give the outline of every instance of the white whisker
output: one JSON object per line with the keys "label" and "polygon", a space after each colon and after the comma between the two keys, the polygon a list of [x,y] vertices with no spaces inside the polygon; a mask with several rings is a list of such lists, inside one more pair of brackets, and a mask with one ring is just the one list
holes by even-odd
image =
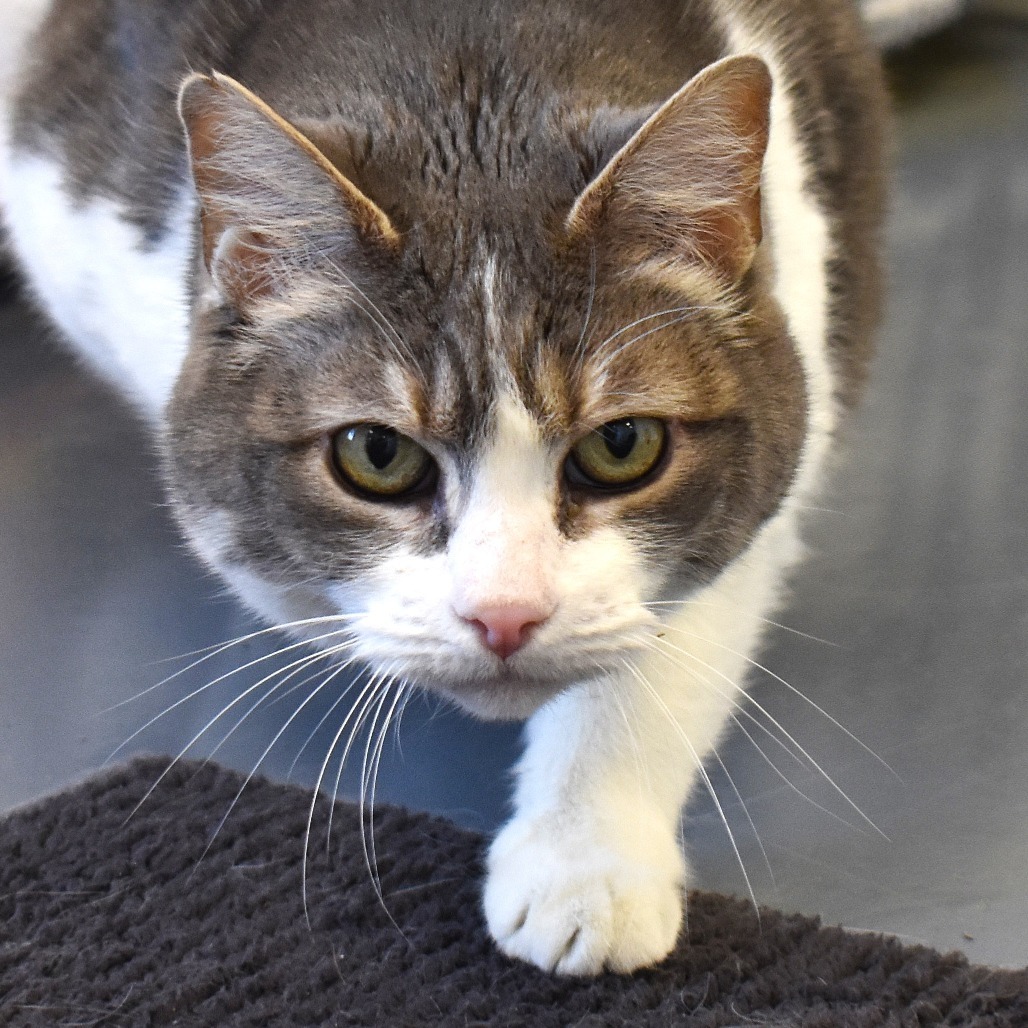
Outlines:
{"label": "white whisker", "polygon": [[716,747],[711,750],[728,782],[744,814],[761,854],[773,887],[777,889],[777,884],[771,864],[761,838],[747,806],[736,784]]}
{"label": "white whisker", "polygon": [[[300,758],[315,737],[337,708],[344,700],[351,689],[356,683],[356,678],[343,691],[332,704],[318,722],[299,748],[287,771],[286,780],[290,781],[293,773]],[[350,666],[355,662],[356,658],[347,662],[346,667]]]}
{"label": "white whisker", "polygon": [[715,646],[744,660],[753,667],[763,672],[784,686],[791,692],[819,713],[889,771],[898,781],[902,782],[899,776],[885,760],[813,700],[783,678],[747,655],[722,644],[675,626],[667,626],[671,631],[690,636],[700,642]]}
{"label": "white whisker", "polygon": [[[373,879],[380,902],[385,909],[377,860],[377,851],[374,833],[374,807],[377,785],[377,780],[386,738],[391,721],[396,712],[399,703],[404,693],[405,684],[401,682],[392,703],[388,709],[372,750],[371,764],[367,775],[362,774],[363,782],[361,807],[362,813],[366,796],[368,807],[368,840],[370,844],[370,863],[373,870]],[[395,682],[395,677],[387,687],[387,691]],[[363,812],[361,818],[363,837]]]}
{"label": "white whisker", "polygon": [[368,726],[361,764],[358,797],[358,809],[362,847],[367,870],[377,897],[381,900],[381,889],[377,874],[377,870],[372,860],[372,848],[369,843],[365,818],[365,810],[369,786],[371,754],[377,740],[378,723],[389,697],[389,689],[396,679],[391,677],[385,682]]}
{"label": "white whisker", "polygon": [[760,912],[749,876],[725,812],[711,780],[696,749],[686,733],[657,691],[639,670],[630,662],[626,660],[624,664],[633,675],[648,692],[664,713],[673,727],[688,749],[714,803],[727,834],[732,848],[744,879],[759,925],[760,921]]}
{"label": "white whisker", "polygon": [[[253,692],[282,673],[298,665],[306,668],[319,660],[327,653],[335,652],[331,650],[307,656],[267,675],[246,689],[227,704],[199,730],[179,752],[149,788],[126,818],[126,824],[145,803],[153,792],[176,765],[210,728],[229,711]],[[125,746],[142,731],[176,706],[190,698],[188,695],[164,711],[130,736],[118,749]],[[350,644],[342,644],[341,648]]]}
{"label": "white whisker", "polygon": [[319,616],[315,618],[279,623],[245,634],[172,656],[164,657],[148,662],[146,666],[171,663],[200,655],[208,654],[216,650],[244,643],[256,637],[276,632],[287,633],[294,628],[317,622],[351,620],[366,616],[362,614],[335,614]]}
{"label": "white whisker", "polygon": [[[379,730],[373,751],[370,769],[370,796],[367,792],[369,776],[362,773],[363,781],[360,810],[362,839],[365,843],[365,856],[368,863],[368,847],[367,840],[370,839],[370,867],[372,871],[372,881],[379,903],[390,922],[402,938],[410,944],[408,938],[389,910],[384,898],[377,862],[377,853],[374,830],[374,808],[378,774],[385,742],[391,721],[406,687],[406,683],[401,681],[391,705],[386,713],[382,726]],[[364,819],[363,812],[367,795],[369,815],[366,837],[364,830]],[[386,688],[386,694],[397,679],[393,677]],[[379,714],[376,710],[376,721]]]}
{"label": "white whisker", "polygon": [[[719,688],[705,676],[699,673],[697,669],[689,667],[653,643],[642,641],[642,645],[688,676],[691,680],[698,681],[724,700],[737,712],[765,734],[802,768],[809,769],[809,762],[804,759],[802,753],[793,749],[773,732],[741,703],[733,697]],[[746,702],[763,711],[759,704],[742,689],[737,687]]]}
{"label": "white whisker", "polygon": [[595,295],[597,263],[596,258],[596,248],[594,243],[590,250],[590,285],[585,318],[575,350],[578,366],[580,370],[584,361],[586,334],[590,323]]}
{"label": "white whisker", "polygon": [[637,326],[660,317],[678,315],[692,309],[688,304],[651,313],[623,326],[607,337],[596,347],[596,356],[602,356],[605,348],[614,340]]}
{"label": "white whisker", "polygon": [[[794,635],[816,643],[835,648],[841,648],[841,644],[803,631],[749,611],[745,611],[745,616]],[[647,601],[640,604],[646,608],[670,606],[677,607],[688,606],[703,606],[735,612],[728,604],[720,604],[707,600],[701,600],[687,597],[679,600],[665,601]]]}
{"label": "white whisker", "polygon": [[[185,703],[213,687],[230,678],[259,664],[301,647],[308,647],[317,641],[343,634],[349,629],[340,629],[308,640],[289,645],[257,658],[218,676],[204,685],[193,690],[170,705],[148,721],[129,736],[110,753],[105,762],[108,763],[137,737],[162,718]],[[263,684],[276,674],[295,666],[292,662],[263,679],[259,684]],[[145,691],[149,693],[172,679],[167,680]]]}
{"label": "white whisker", "polygon": [[[611,694],[614,698],[623,722],[624,722],[627,736],[632,746],[634,759],[640,782],[645,782],[648,788],[652,788],[649,770],[643,759],[638,737],[631,723],[619,691],[617,687],[617,680],[611,678]],[[611,677],[609,672],[596,662],[593,664],[603,677]]]}
{"label": "white whisker", "polygon": [[[740,686],[721,671],[695,655],[665,640],[660,638],[659,643],[693,660],[723,680],[739,693],[753,706],[764,715],[803,756],[810,764],[830,785],[845,802],[877,833],[888,841],[888,837],[849,796],[781,723],[763,706],[751,696]],[[665,654],[666,659],[670,659],[670,654]]]}
{"label": "white whisker", "polygon": [[380,694],[384,698],[393,679],[393,671],[395,661],[383,672],[378,672],[373,676],[374,688],[364,703],[353,724],[338,765],[332,792],[332,803],[329,809],[328,821],[326,831],[326,852],[331,847],[331,830],[334,814],[334,807],[340,784],[342,775],[348,760],[350,752],[372,709]]}
{"label": "white whisker", "polygon": [[219,822],[198,861],[197,867],[209,851],[242,795],[245,789],[272,749],[293,722],[312,700],[338,676],[347,667],[344,663],[332,671],[325,680],[309,693],[296,708],[265,748],[239,788],[225,813]]}
{"label": "white whisker", "polygon": [[613,352],[604,356],[603,361],[605,365],[609,365],[620,356],[623,352],[643,339],[653,334],[690,319],[701,308],[693,308],[689,313],[681,315],[632,337],[623,343]]}
{"label": "white whisker", "polygon": [[404,683],[406,687],[406,692],[396,717],[395,724],[394,739],[396,748],[402,762],[404,757],[400,732],[401,724],[408,705],[411,700],[417,693],[417,687],[404,679]]}
{"label": "white whisker", "polygon": [[381,310],[371,299],[353,280],[335,260],[328,261],[334,271],[343,280],[347,287],[358,295],[370,309],[370,311],[358,303],[353,305],[363,312],[378,327],[395,355],[401,359],[410,354],[410,348]]}
{"label": "white whisker", "polygon": [[[323,673],[323,669],[319,669],[311,675],[307,676],[283,693],[279,692],[286,683],[317,662],[319,658],[328,660],[335,656],[337,650],[329,650],[318,654],[311,663],[300,665],[271,686],[266,692],[253,703],[205,757],[203,763],[208,763],[242,724],[262,705],[278,692],[271,706],[283,700]],[[349,666],[355,658],[350,658],[342,667]]]}
{"label": "white whisker", "polygon": [[[377,674],[372,674],[337,730],[327,751],[316,781],[308,814],[304,837],[303,855],[301,867],[301,882],[302,902],[305,919],[309,928],[311,927],[307,897],[307,869],[310,846],[310,837],[317,800],[322,786],[325,774],[333,754],[355,711],[367,693],[375,688],[378,678]],[[331,818],[332,809],[330,804],[329,817]]]}
{"label": "white whisker", "polygon": [[[295,621],[273,626],[238,637],[228,641],[168,659],[176,660],[191,656],[197,652],[207,654],[157,683],[128,698],[98,712],[100,714],[106,714],[138,700],[233,647],[271,633],[286,632],[295,628],[315,624],[336,623],[365,616],[361,615],[332,615]],[[337,632],[316,636],[277,650],[258,659],[262,660],[347,630],[343,628]],[[243,670],[256,661],[239,668]]]}
{"label": "white whisker", "polygon": [[[766,752],[756,741],[737,716],[733,714],[732,719],[742,733],[776,774],[785,783],[788,788],[819,811],[827,815],[842,825],[854,831],[866,836],[866,831],[816,801],[797,786],[774,762]],[[778,739],[771,734],[772,739],[782,745]]]}

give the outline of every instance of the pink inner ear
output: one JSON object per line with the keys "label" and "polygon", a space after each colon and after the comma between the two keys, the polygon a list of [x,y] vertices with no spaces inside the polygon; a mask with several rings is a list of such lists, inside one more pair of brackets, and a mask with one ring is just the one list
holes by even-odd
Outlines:
{"label": "pink inner ear", "polygon": [[208,265],[217,287],[240,311],[254,301],[272,294],[277,286],[272,267],[274,255],[260,234],[230,227],[220,236]]}

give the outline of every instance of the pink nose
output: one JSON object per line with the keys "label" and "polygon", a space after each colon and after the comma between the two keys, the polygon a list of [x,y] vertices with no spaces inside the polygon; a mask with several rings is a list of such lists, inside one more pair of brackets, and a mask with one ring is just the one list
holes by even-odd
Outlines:
{"label": "pink nose", "polygon": [[533,630],[548,619],[550,613],[529,605],[507,605],[491,608],[478,608],[461,618],[479,631],[484,646],[505,661],[524,646]]}

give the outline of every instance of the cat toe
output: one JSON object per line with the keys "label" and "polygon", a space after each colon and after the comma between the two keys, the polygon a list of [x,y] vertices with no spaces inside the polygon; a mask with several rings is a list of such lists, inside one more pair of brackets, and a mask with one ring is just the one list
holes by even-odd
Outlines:
{"label": "cat toe", "polygon": [[490,931],[503,952],[549,971],[567,975],[595,975],[606,969],[626,973],[664,959],[674,946],[681,925],[684,864],[676,845],[656,847],[661,856],[641,860],[600,840],[547,838],[548,827],[521,836],[513,846],[510,831],[522,827],[513,825],[497,839],[491,852],[483,905]]}

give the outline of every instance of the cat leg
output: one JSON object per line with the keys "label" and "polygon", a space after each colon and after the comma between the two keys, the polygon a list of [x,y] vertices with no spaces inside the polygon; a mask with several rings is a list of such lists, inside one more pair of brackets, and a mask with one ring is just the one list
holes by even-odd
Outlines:
{"label": "cat leg", "polygon": [[675,944],[681,925],[686,866],[679,839],[680,810],[694,784],[707,778],[702,762],[710,755],[740,702],[749,655],[758,645],[764,613],[775,603],[784,560],[771,560],[766,539],[713,584],[689,600],[645,635],[642,649],[625,658],[623,672],[570,688],[534,715],[528,725],[526,751],[519,766],[513,819],[500,831],[489,852],[484,907],[489,929],[504,952],[561,974],[595,974],[606,968],[624,973],[666,957]]}
{"label": "cat leg", "polygon": [[520,766],[515,815],[490,846],[484,904],[489,929],[504,953],[564,974],[594,974],[606,967],[623,972],[661,960],[672,948],[679,933],[686,868],[677,835],[678,807],[692,781],[686,761],[675,760],[666,770],[653,757],[655,706],[642,724],[638,720],[640,703],[626,704],[623,719],[617,706],[631,689],[626,679],[585,684],[566,693],[531,719],[525,756]]}

